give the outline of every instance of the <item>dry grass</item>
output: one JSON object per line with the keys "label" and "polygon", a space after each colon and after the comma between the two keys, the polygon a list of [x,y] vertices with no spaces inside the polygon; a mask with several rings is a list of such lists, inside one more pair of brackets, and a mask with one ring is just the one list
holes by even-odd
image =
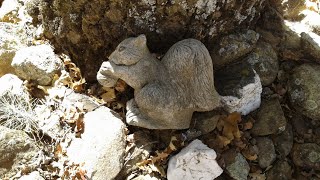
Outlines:
{"label": "dry grass", "polygon": [[11,129],[23,130],[27,133],[37,133],[39,129],[38,127],[37,120],[37,115],[34,110],[35,106],[41,101],[37,100],[32,100],[26,95],[17,95],[10,92],[6,92],[5,94],[0,97],[0,125],[6,126],[7,127]]}

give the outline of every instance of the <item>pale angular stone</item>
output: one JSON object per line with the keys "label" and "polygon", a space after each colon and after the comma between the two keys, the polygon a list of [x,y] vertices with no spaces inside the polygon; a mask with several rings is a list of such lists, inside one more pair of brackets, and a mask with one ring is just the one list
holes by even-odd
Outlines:
{"label": "pale angular stone", "polygon": [[194,179],[211,180],[221,175],[223,171],[216,161],[216,152],[212,149],[209,148],[200,141],[201,140],[197,140],[192,141],[188,146],[183,149],[176,155],[169,160],[167,175],[168,180],[181,180]]}
{"label": "pale angular stone", "polygon": [[51,82],[55,74],[59,72],[62,66],[62,62],[54,52],[53,48],[49,45],[42,44],[44,45],[32,46],[23,48],[16,52],[16,53],[11,64],[15,69],[16,74],[23,79],[29,80],[33,80],[37,82],[41,85],[49,85]]}
{"label": "pale angular stone", "polygon": [[113,179],[120,171],[123,165],[123,161],[125,150],[126,139],[125,138],[125,125],[117,115],[109,109],[103,106],[99,108],[86,114],[85,113],[84,121],[85,125],[84,132],[81,136],[81,138],[74,139],[71,144],[67,151],[67,154],[72,162],[79,163],[85,163],[83,168],[87,171],[88,178],[95,180],[108,179]]}

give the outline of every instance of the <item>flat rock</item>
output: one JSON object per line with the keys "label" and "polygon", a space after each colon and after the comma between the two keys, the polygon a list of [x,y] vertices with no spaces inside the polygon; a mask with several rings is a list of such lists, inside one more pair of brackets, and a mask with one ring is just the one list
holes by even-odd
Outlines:
{"label": "flat rock", "polygon": [[258,156],[258,162],[260,167],[264,169],[265,168],[266,168],[272,164],[276,158],[276,155],[274,146],[273,142],[270,138],[266,137],[258,137],[257,140],[257,146],[259,151]]}
{"label": "flat rock", "polygon": [[300,167],[305,168],[317,170],[320,170],[320,146],[314,143],[306,143],[304,144],[294,144],[292,152],[292,159],[295,165]]}
{"label": "flat rock", "polygon": [[86,95],[74,92],[75,91],[71,89],[63,86],[55,86],[55,87],[48,89],[49,98],[59,97],[62,99],[61,106],[67,107],[79,105],[83,107],[81,108],[87,111],[91,111],[98,107],[98,103],[95,102],[94,99]]}
{"label": "flat rock", "polygon": [[84,121],[85,125],[84,132],[81,136],[81,138],[77,138],[72,141],[70,146],[67,151],[67,154],[72,162],[79,163],[85,163],[83,168],[87,171],[88,178],[95,180],[106,179],[113,179],[120,171],[123,165],[126,141],[125,129],[125,125],[117,115],[117,114],[112,111],[108,108],[102,106],[95,110],[88,113],[84,115]]}
{"label": "flat rock", "polygon": [[16,53],[11,64],[15,69],[16,74],[23,79],[29,80],[33,80],[39,83],[39,85],[50,85],[52,81],[55,74],[58,74],[62,66],[62,62],[59,57],[55,54],[53,48],[49,45],[43,44],[41,45],[28,47],[19,49]]}
{"label": "flat rock", "polygon": [[257,74],[259,75],[261,82],[262,85],[265,86],[270,84],[274,81],[277,76],[279,70],[279,66],[277,54],[270,44],[260,41],[259,41],[256,46],[254,50],[245,58],[253,67]]}
{"label": "flat rock", "polygon": [[284,160],[279,160],[281,161],[276,162],[272,168],[267,171],[266,176],[266,180],[291,180],[292,178],[292,171],[291,167],[288,162]]}
{"label": "flat rock", "polygon": [[286,119],[283,112],[280,104],[278,99],[277,98],[273,98],[273,99],[263,101],[261,106],[257,114],[256,122],[254,124],[252,129],[251,130],[252,134],[258,136],[263,136],[267,135],[280,133],[285,130],[286,124]]}
{"label": "flat rock", "polygon": [[222,38],[219,43],[219,48],[217,53],[211,53],[212,58],[213,57],[219,57],[217,58],[213,58],[213,61],[214,67],[222,67],[237,60],[241,57],[247,54],[252,51],[259,38],[259,34],[252,30],[248,30],[246,31],[241,33],[233,34],[228,35]]}
{"label": "flat rock", "polygon": [[36,161],[36,156],[39,149],[33,144],[35,144],[24,131],[18,130],[14,130],[7,128],[3,126],[0,126],[0,177],[5,179],[13,177],[19,170],[19,167],[22,161],[24,165],[30,164],[34,161]]}
{"label": "flat rock", "polygon": [[261,100],[262,87],[259,76],[247,62],[243,61],[238,63],[230,65],[221,69],[217,70],[215,73],[215,85],[216,89],[221,96],[221,100],[224,107],[229,113],[235,112],[239,112],[243,115],[246,115],[260,106]]}
{"label": "flat rock", "polygon": [[291,77],[289,81],[288,86],[289,99],[292,105],[297,111],[310,118],[316,120],[320,120],[320,95],[319,91],[320,87],[320,65],[316,64],[302,64],[294,69]]}
{"label": "flat rock", "polygon": [[319,63],[320,61],[320,36],[314,33],[310,32],[302,32],[301,35],[301,44],[302,48],[304,51],[304,53],[306,53],[312,56],[313,58],[311,59]]}
{"label": "flat rock", "polygon": [[282,133],[277,135],[273,140],[274,140],[274,145],[275,143],[276,150],[280,155],[282,157],[286,157],[291,151],[293,144],[293,135],[292,126],[288,123],[285,129]]}
{"label": "flat rock", "polygon": [[220,167],[215,160],[217,156],[215,151],[209,148],[199,140],[195,139],[197,140],[192,141],[188,146],[183,149],[176,155],[170,158],[168,166],[167,175],[168,180],[176,180],[197,179],[210,180],[214,179],[219,176],[220,176],[223,171]]}
{"label": "flat rock", "polygon": [[236,152],[234,149],[231,149],[226,151],[222,154],[223,160],[224,158],[226,172],[233,178],[237,180],[247,180],[247,177],[249,173],[250,167],[248,163],[241,153]]}

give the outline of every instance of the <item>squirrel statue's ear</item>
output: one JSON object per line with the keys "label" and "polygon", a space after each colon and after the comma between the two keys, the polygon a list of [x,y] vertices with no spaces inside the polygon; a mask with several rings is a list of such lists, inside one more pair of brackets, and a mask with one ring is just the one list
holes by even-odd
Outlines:
{"label": "squirrel statue's ear", "polygon": [[139,35],[136,39],[136,43],[140,45],[146,45],[146,40],[147,42],[146,36],[143,34]]}

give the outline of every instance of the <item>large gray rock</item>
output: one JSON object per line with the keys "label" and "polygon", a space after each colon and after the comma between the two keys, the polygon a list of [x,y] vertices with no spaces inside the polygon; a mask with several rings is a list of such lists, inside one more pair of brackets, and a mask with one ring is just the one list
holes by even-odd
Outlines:
{"label": "large gray rock", "polygon": [[320,170],[320,146],[314,143],[307,143],[303,144],[294,144],[292,152],[292,159],[295,165],[300,167],[317,170]]}
{"label": "large gray rock", "polygon": [[271,139],[267,137],[260,137],[258,138],[257,139],[257,146],[259,151],[258,156],[258,162],[260,167],[262,168],[266,168],[272,164],[276,158],[276,155],[274,145]]}
{"label": "large gray rock", "polygon": [[261,84],[264,86],[271,84],[274,81],[277,76],[279,70],[279,66],[277,54],[270,44],[263,42],[259,41],[261,42],[258,42],[256,48],[245,58],[253,67],[256,72],[259,76],[261,81]]}
{"label": "large gray rock", "polygon": [[320,95],[319,91],[320,87],[320,65],[314,64],[304,64],[295,68],[293,71],[292,75],[288,84],[288,90],[290,102],[297,111],[310,118],[316,120],[320,120]]}
{"label": "large gray rock", "polygon": [[34,140],[31,140],[25,132],[18,130],[14,130],[1,126],[0,127],[0,177],[5,179],[13,177],[19,170],[20,163],[23,162],[26,166],[31,163],[36,161],[37,159],[36,155],[39,150],[35,145]]}
{"label": "large gray rock", "polygon": [[224,107],[229,113],[235,112],[239,112],[243,115],[246,115],[260,106],[261,100],[262,87],[259,76],[253,69],[249,63],[245,61],[242,61],[237,63],[229,65],[223,68],[216,71],[215,74],[215,86],[218,92],[221,96],[221,100]]}
{"label": "large gray rock", "polygon": [[244,56],[252,51],[259,38],[259,34],[252,30],[248,30],[242,33],[233,34],[225,36],[220,40],[219,45],[217,52],[212,52],[211,55],[213,57],[218,57],[213,59],[213,63],[215,68],[219,68],[224,66],[235,61]]}
{"label": "large gray rock", "polygon": [[280,133],[284,131],[286,126],[287,122],[278,99],[274,98],[272,99],[263,101],[261,106],[257,114],[256,122],[255,122],[253,127],[251,130],[252,134],[258,136],[263,136],[267,135]]}
{"label": "large gray rock", "polygon": [[72,162],[79,163],[84,163],[84,168],[87,172],[88,177],[93,180],[108,179],[113,179],[120,171],[123,165],[126,141],[125,129],[125,125],[117,115],[109,109],[103,106],[84,115],[84,124],[85,122],[84,132],[81,136],[81,138],[74,139],[71,144],[67,151],[67,154]]}
{"label": "large gray rock", "polygon": [[257,0],[241,2],[236,0],[221,1],[201,0],[187,0],[171,1],[163,0],[159,1],[151,0],[121,0],[75,1],[71,1],[55,0],[51,1],[41,0],[33,0],[37,2],[40,1],[38,8],[31,8],[29,12],[33,12],[34,20],[41,16],[44,27],[46,37],[53,39],[56,45],[67,52],[77,63],[88,81],[95,80],[96,73],[100,65],[113,50],[117,44],[127,37],[142,34],[147,34],[149,41],[149,45],[152,52],[164,52],[174,43],[185,38],[195,38],[202,41],[213,38],[222,33],[226,33],[243,28],[244,30],[250,25],[254,25],[261,12],[265,5],[265,0]]}
{"label": "large gray rock", "polygon": [[223,171],[215,160],[217,156],[214,150],[209,148],[199,140],[197,139],[193,141],[187,146],[183,149],[176,155],[170,158],[168,165],[167,176],[168,180],[176,180],[197,179],[210,180],[214,179],[219,176],[220,176]]}
{"label": "large gray rock", "polygon": [[53,48],[49,45],[42,44],[44,45],[32,46],[28,47],[19,49],[16,53],[11,64],[15,69],[16,74],[23,79],[29,80],[33,80],[37,82],[41,85],[48,85],[52,82],[54,75],[59,73],[62,66],[62,62],[58,56],[54,52]]}
{"label": "large gray rock", "polygon": [[147,40],[144,34],[139,36],[126,39],[120,43],[114,52],[109,56],[109,60],[103,63],[97,75],[97,80],[104,86],[109,87],[113,87],[118,79],[122,79],[129,85],[134,88],[134,98],[127,103],[127,109],[126,120],[129,125],[133,125],[150,129],[184,129],[189,128],[193,112],[197,111],[202,112],[212,110],[220,105],[220,95],[215,91],[212,60],[208,51],[204,45],[199,41],[194,39],[186,39],[178,42],[172,46],[160,61],[150,53],[146,43]]}
{"label": "large gray rock", "polygon": [[233,178],[236,180],[247,180],[247,177],[249,174],[250,167],[248,163],[241,153],[236,152],[234,149],[231,149],[226,151],[222,154],[223,160],[224,158],[226,172]]}

